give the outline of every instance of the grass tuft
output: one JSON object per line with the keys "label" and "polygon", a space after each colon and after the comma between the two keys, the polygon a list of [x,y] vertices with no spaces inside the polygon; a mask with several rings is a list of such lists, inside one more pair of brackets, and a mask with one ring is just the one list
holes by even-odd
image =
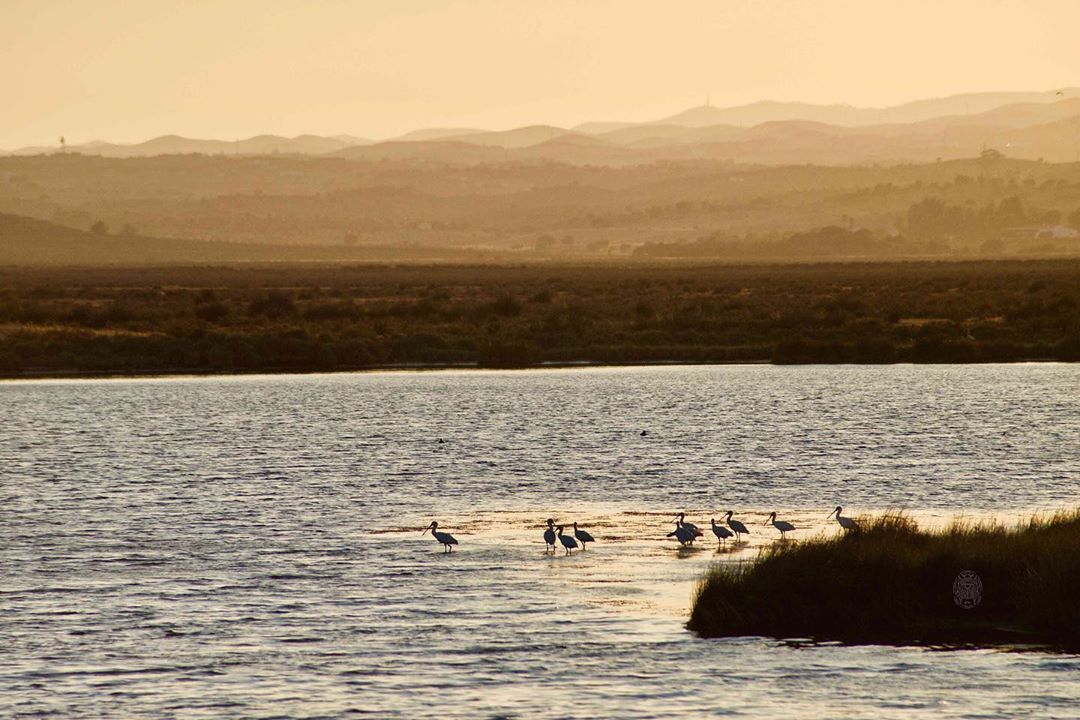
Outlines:
{"label": "grass tuft", "polygon": [[[1080,651],[1080,509],[1038,517],[1011,529],[996,523],[980,524],[959,520],[941,532],[922,532],[914,521],[898,512],[860,520],[861,530],[832,538],[777,545],[764,549],[756,561],[716,564],[699,583],[688,627],[704,636],[765,636],[863,643],[918,644],[1039,644]],[[977,573],[982,583],[981,601],[973,608],[963,609],[954,601],[953,582],[964,569]]]}

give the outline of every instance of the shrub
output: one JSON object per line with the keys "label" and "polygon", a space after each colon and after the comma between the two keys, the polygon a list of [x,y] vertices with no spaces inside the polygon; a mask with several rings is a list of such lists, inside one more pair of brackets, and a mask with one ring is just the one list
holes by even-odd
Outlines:
{"label": "shrub", "polygon": [[[1080,514],[1078,510],[1010,529],[997,525],[956,524],[941,533],[921,532],[912,520],[894,513],[862,522],[862,529],[836,538],[770,546],[752,563],[723,563],[715,566],[700,583],[688,627],[706,636],[758,635],[847,641],[910,644],[1030,642],[1080,649]],[[953,595],[953,581],[965,569],[979,574],[984,588],[980,604],[973,608],[959,608]]]}

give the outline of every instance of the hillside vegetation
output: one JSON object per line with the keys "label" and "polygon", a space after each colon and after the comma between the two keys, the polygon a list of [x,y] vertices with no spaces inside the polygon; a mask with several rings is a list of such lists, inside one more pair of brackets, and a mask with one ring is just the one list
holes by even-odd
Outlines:
{"label": "hillside vegetation", "polygon": [[473,251],[412,245],[398,246],[277,246],[251,242],[236,243],[150,237],[144,237],[127,228],[112,234],[104,223],[96,224],[93,230],[85,231],[31,218],[0,213],[0,265],[48,266],[126,265],[306,261],[336,261],[343,262],[363,260],[397,261],[414,261],[483,259],[484,255]]}
{"label": "hillside vegetation", "polygon": [[[0,158],[0,211],[86,231],[104,225],[110,235],[282,246],[442,248],[468,259],[471,253],[496,253],[519,259],[624,259],[632,256],[785,259],[1030,257],[1080,255],[1080,163],[1054,164],[1015,160],[988,153],[982,158],[916,165],[841,167],[807,166],[764,167],[701,159],[617,167],[534,161],[472,163],[458,159],[427,163],[406,158],[367,161],[295,156],[240,157],[179,155],[124,159],[69,155]],[[785,247],[788,238],[826,228],[854,234],[840,251],[826,244]],[[284,249],[272,258],[299,259]],[[312,259],[328,259],[327,250],[310,253]]]}

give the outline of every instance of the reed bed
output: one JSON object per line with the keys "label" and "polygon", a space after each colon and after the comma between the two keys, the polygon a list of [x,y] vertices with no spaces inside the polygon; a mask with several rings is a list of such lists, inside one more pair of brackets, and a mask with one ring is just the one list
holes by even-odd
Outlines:
{"label": "reed bed", "polygon": [[[754,561],[717,563],[698,585],[688,627],[706,637],[765,636],[863,643],[962,645],[1035,644],[1080,652],[1080,508],[1046,517],[1035,517],[1019,526],[958,521],[940,532],[921,531],[913,520],[897,512],[860,520],[860,529],[839,536],[771,546]],[[970,586],[954,588],[957,577],[966,570],[977,574],[982,588],[974,594]],[[972,607],[971,594],[979,598]]]}

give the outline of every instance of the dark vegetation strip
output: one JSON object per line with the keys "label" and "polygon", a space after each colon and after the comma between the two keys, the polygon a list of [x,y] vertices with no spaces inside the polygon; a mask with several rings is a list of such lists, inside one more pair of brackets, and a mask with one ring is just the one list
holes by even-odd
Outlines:
{"label": "dark vegetation strip", "polygon": [[1002,362],[1032,360],[1080,360],[1080,260],[743,266],[602,265],[522,266],[320,266],[304,265],[119,268],[0,268],[0,373],[15,377],[25,373],[225,372],[324,371],[411,364],[516,367],[583,361],[609,363],[771,361],[781,363]]}
{"label": "dark vegetation strip", "polygon": [[[839,537],[772,546],[756,562],[718,564],[701,580],[688,627],[705,636],[764,636],[864,643],[915,644],[1041,644],[1077,652],[1080,645],[1080,509],[1013,528],[959,523],[940,533],[920,532],[913,521],[898,514],[862,521],[862,529]],[[971,584],[953,586],[958,576],[966,570],[977,574],[982,588],[973,592]]]}

